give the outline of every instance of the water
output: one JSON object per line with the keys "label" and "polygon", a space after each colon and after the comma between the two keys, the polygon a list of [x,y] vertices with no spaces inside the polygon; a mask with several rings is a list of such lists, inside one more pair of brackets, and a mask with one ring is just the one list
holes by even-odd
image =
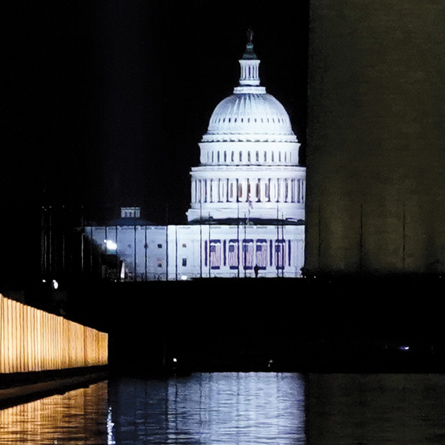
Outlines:
{"label": "water", "polygon": [[53,445],[78,444],[90,445],[95,444],[107,444],[107,434],[108,394],[107,382],[102,382],[85,389],[80,389],[63,394],[46,398],[0,411],[0,444],[19,444],[24,445],[33,444],[49,444]]}
{"label": "water", "polygon": [[173,379],[166,381],[150,381],[124,380],[110,386],[110,404],[112,408],[113,428],[113,436],[116,444],[134,444],[139,443],[162,444],[250,444],[254,445],[269,444],[304,444],[304,380],[300,374],[248,373],[212,373],[210,374],[196,374],[189,378]]}
{"label": "water", "polygon": [[437,374],[314,374],[308,375],[280,373],[202,373],[187,377],[162,380],[123,379],[100,383],[81,389],[0,411],[0,444],[118,444],[222,444],[226,445],[297,444],[333,445],[338,444],[389,444],[398,445],[445,444],[445,376]]}

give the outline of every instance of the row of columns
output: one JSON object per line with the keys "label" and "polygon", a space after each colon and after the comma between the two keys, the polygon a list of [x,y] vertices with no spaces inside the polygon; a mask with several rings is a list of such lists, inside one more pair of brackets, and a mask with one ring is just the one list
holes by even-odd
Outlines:
{"label": "row of columns", "polygon": [[305,199],[305,179],[301,178],[247,179],[231,179],[227,178],[207,179],[198,179],[192,178],[192,203],[211,203],[234,202],[245,202],[249,201],[256,202],[275,202],[304,203]]}
{"label": "row of columns", "polygon": [[240,66],[241,72],[240,79],[240,85],[259,85],[260,81],[259,74],[259,68],[260,60],[240,60]]}

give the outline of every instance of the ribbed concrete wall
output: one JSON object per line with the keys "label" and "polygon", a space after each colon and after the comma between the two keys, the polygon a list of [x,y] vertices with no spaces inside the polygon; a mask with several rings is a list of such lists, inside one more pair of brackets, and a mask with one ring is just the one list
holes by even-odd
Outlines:
{"label": "ribbed concrete wall", "polygon": [[445,2],[441,0],[386,0],[380,3],[373,0],[311,0],[307,169],[307,201],[306,266],[310,272],[437,272],[445,269]]}
{"label": "ribbed concrete wall", "polygon": [[93,329],[6,298],[0,295],[0,373],[9,373],[39,371],[103,365],[108,364],[108,334]]}

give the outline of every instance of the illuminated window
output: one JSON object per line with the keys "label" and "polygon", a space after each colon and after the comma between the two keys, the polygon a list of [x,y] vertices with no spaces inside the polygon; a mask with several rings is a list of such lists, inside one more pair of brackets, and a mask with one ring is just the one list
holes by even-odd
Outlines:
{"label": "illuminated window", "polygon": [[266,269],[267,265],[267,240],[263,240],[259,239],[258,241],[257,239],[256,250],[256,265],[261,269]]}
{"label": "illuminated window", "polygon": [[211,240],[210,243],[210,265],[212,269],[220,269],[221,263],[221,244],[220,240]]}
{"label": "illuminated window", "polygon": [[285,241],[283,240],[276,240],[275,245],[275,265],[277,269],[284,269],[285,265],[285,257],[286,259],[285,252]]}
{"label": "illuminated window", "polygon": [[242,260],[244,268],[245,269],[252,269],[254,265],[254,244],[253,240],[243,240],[242,249]]}
{"label": "illuminated window", "polygon": [[229,240],[228,253],[228,264],[231,270],[232,269],[237,269],[238,267],[238,240]]}

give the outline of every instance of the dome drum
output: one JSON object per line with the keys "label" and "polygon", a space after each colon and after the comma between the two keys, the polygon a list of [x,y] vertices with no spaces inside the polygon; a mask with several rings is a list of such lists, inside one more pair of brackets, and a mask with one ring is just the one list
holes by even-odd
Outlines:
{"label": "dome drum", "polygon": [[[277,217],[277,208],[279,208],[279,219],[297,220],[304,219],[305,192],[306,186],[304,167],[289,167],[278,170],[265,168],[251,169],[241,176],[236,169],[220,170],[210,170],[204,167],[192,170],[192,185],[191,208],[188,214],[189,222],[203,215],[211,215],[213,219],[228,218],[237,218],[244,208],[248,211],[254,211],[259,219],[261,214],[270,216],[271,212]],[[224,209],[223,214],[217,209]]]}

